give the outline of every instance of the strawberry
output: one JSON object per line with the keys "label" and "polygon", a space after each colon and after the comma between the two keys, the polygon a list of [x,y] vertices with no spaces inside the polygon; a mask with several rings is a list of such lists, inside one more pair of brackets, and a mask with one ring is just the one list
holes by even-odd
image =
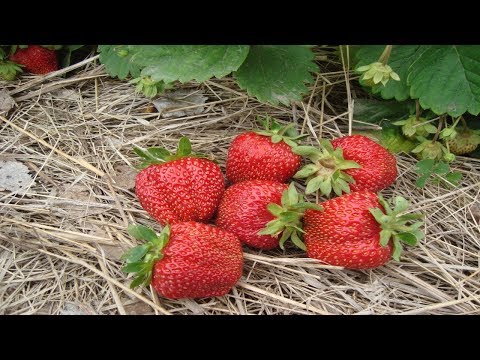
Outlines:
{"label": "strawberry", "polygon": [[378,267],[386,263],[392,255],[398,262],[402,249],[402,242],[414,246],[423,235],[419,228],[422,223],[418,222],[410,226],[405,226],[408,221],[418,219],[423,216],[419,214],[403,214],[409,205],[403,197],[396,197],[393,211],[388,204],[381,196],[369,191],[359,191],[347,194],[322,202],[323,211],[307,210],[304,215],[304,237],[308,256],[325,262],[329,264],[352,269],[366,269]]}
{"label": "strawberry", "polygon": [[312,146],[298,146],[292,149],[297,154],[306,156],[312,161],[295,174],[294,178],[306,178],[306,193],[310,194],[318,190],[324,195],[329,196],[332,190],[339,196],[344,192],[349,193],[350,191],[369,190],[373,192],[379,191],[391,185],[394,181],[397,175],[396,161],[395,156],[382,146],[364,135],[351,135],[336,139],[331,142],[322,138],[321,142],[322,150]]}
{"label": "strawberry", "polygon": [[10,54],[9,60],[24,66],[24,69],[29,72],[35,74],[44,74],[58,70],[58,65],[57,52],[54,50],[48,49],[44,47],[36,45],[30,45],[26,48],[18,48],[11,56]]}
{"label": "strawberry", "polygon": [[225,191],[219,206],[216,221],[216,225],[234,234],[244,243],[252,247],[263,249],[272,249],[280,245],[282,249],[285,241],[291,237],[294,244],[301,248],[305,249],[298,232],[302,232],[301,227],[301,219],[306,208],[319,209],[316,204],[301,202],[302,197],[297,192],[293,183],[288,186],[282,183],[266,180],[251,180],[234,184]]}
{"label": "strawberry", "polygon": [[129,273],[137,273],[130,286],[134,288],[140,285],[148,286],[150,284],[162,296],[170,299],[211,297],[226,295],[242,276],[243,256],[241,244],[236,236],[223,230],[207,224],[192,222],[183,222],[165,226],[159,236],[150,228],[140,225],[131,225],[128,229],[129,234],[136,238],[147,242],[129,250],[122,257],[126,264],[122,271]]}
{"label": "strawberry", "polygon": [[300,166],[301,161],[301,157],[293,153],[291,147],[297,145],[295,141],[303,137],[298,135],[293,127],[293,123],[282,128],[276,120],[267,117],[264,120],[258,119],[264,124],[265,130],[243,133],[234,138],[228,150],[226,165],[226,177],[231,183],[235,183],[248,180],[269,180],[283,183],[287,181],[293,176]]}
{"label": "strawberry", "polygon": [[455,137],[447,140],[450,152],[456,155],[463,155],[474,151],[480,143],[480,130],[474,130],[467,128],[462,129],[458,130]]}
{"label": "strawberry", "polygon": [[140,167],[144,169],[137,174],[135,181],[135,191],[142,207],[156,220],[162,224],[189,221],[207,222],[214,214],[225,188],[225,182],[220,167],[212,161],[205,158],[194,157],[191,153],[191,143],[186,137],[182,137],[177,151],[174,155],[164,149],[156,148],[149,148],[145,150],[136,147],[134,151],[144,159]]}

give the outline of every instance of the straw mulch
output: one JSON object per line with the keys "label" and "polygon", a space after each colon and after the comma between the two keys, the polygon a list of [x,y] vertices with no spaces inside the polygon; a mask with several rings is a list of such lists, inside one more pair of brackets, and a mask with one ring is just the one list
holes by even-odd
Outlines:
{"label": "straw mulch", "polygon": [[[33,180],[20,192],[0,191],[0,313],[6,314],[480,314],[480,196],[480,160],[459,157],[452,166],[464,174],[461,187],[449,189],[430,183],[423,189],[415,187],[414,159],[408,155],[397,155],[399,174],[396,183],[382,193],[387,199],[400,194],[412,203],[412,211],[425,213],[425,237],[417,247],[406,250],[401,262],[392,261],[380,268],[368,271],[352,271],[325,265],[305,257],[302,252],[291,248],[266,252],[245,248],[244,277],[226,297],[172,301],[158,297],[149,287],[134,291],[129,288],[130,278],[121,271],[120,254],[136,243],[125,231],[128,224],[139,223],[160,228],[141,208],[134,194],[134,167],[138,162],[131,146],[160,146],[173,150],[182,134],[192,139],[193,150],[213,155],[224,169],[227,148],[235,135],[255,127],[255,116],[268,114],[283,121],[295,121],[303,132],[310,134],[305,142],[313,144],[317,136],[332,138],[347,134],[351,130],[372,128],[352,118],[352,100],[356,97],[355,84],[335,58],[319,53],[321,71],[306,98],[290,107],[265,105],[247,96],[231,79],[213,80],[203,84],[189,83],[179,88],[208,97],[202,110],[198,105],[185,103],[182,113],[166,116],[171,109],[166,109],[163,114],[149,112],[151,101],[134,92],[134,86],[108,77],[93,54],[83,62],[44,77],[25,77],[14,83],[1,83],[17,101],[17,107],[0,117],[0,161],[17,161],[27,166]],[[65,78],[58,76],[73,69],[75,75]],[[304,189],[299,181],[297,188]]]}

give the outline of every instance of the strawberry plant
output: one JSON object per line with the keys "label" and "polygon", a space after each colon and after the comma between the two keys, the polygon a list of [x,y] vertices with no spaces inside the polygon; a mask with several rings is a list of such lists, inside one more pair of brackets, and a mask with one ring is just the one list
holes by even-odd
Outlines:
{"label": "strawberry plant", "polygon": [[[455,159],[455,155],[463,155],[472,153],[480,142],[480,134],[465,121],[467,115],[478,115],[480,111],[480,47],[463,45],[403,45],[373,46],[369,45],[356,48],[354,57],[355,69],[360,75],[359,83],[376,98],[365,101],[361,99],[356,100],[355,118],[362,121],[383,122],[381,133],[376,135],[377,139],[392,152],[410,152],[420,159],[432,159],[434,164],[418,174],[434,173],[439,170],[457,183],[461,175],[450,171],[449,163]],[[396,74],[387,78],[385,69],[377,69],[379,62]],[[417,185],[424,185],[429,176],[417,181]],[[381,112],[381,116],[372,116],[374,111]]]}
{"label": "strawberry plant", "polygon": [[314,54],[308,46],[226,45],[101,45],[97,48],[100,53],[100,62],[104,64],[107,72],[112,76],[121,79],[132,78],[132,82],[137,84],[137,90],[141,91],[146,95],[152,97],[177,82],[184,83],[190,81],[203,82],[213,77],[220,78],[232,74],[239,86],[260,101],[275,104],[281,103],[287,105],[294,100],[300,100],[307,91],[306,83],[312,82],[312,73],[318,70],[314,61]]}

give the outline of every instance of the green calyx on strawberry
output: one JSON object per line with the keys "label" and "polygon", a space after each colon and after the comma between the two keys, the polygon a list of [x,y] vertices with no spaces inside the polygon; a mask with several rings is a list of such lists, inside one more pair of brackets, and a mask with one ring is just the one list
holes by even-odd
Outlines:
{"label": "green calyx on strawberry", "polygon": [[321,149],[311,146],[297,146],[291,149],[296,154],[306,156],[312,163],[306,165],[293,176],[298,179],[306,178],[306,194],[310,194],[319,190],[322,195],[329,196],[332,190],[339,196],[344,192],[349,193],[350,191],[349,183],[355,183],[355,179],[343,171],[347,169],[362,168],[357,162],[344,159],[342,148],[339,147],[335,149],[330,141],[324,139],[320,139]]}
{"label": "green calyx on strawberry", "polygon": [[427,122],[428,120],[424,118],[418,118],[418,121],[416,116],[412,116],[404,120],[397,121],[392,124],[397,125],[402,125],[402,133],[408,138],[412,139],[418,136],[426,137],[430,134],[435,134],[437,131],[437,127]]}
{"label": "green calyx on strawberry", "polygon": [[187,137],[183,136],[179,141],[177,150],[174,154],[163,148],[151,147],[145,149],[135,146],[133,150],[138,155],[143,159],[142,163],[137,166],[138,169],[143,169],[151,165],[164,163],[183,158],[188,157],[202,158],[211,160],[208,156],[198,153],[192,153],[191,142]]}
{"label": "green calyx on strawberry", "polygon": [[128,228],[128,233],[138,239],[147,242],[126,252],[122,258],[127,262],[122,271],[129,273],[137,273],[130,286],[134,288],[140,285],[151,285],[156,292],[162,296],[169,299],[210,297],[226,295],[241,277],[243,266],[243,254],[240,240],[233,234],[212,225],[191,221],[187,221],[165,226],[161,233],[157,235],[153,230],[141,225],[133,225]]}
{"label": "green calyx on strawberry", "polygon": [[18,73],[22,72],[23,71],[21,67],[17,64],[11,61],[5,60],[0,60],[0,78],[1,78],[7,81],[11,81],[15,79]]}
{"label": "green calyx on strawberry", "polygon": [[256,234],[261,235],[270,235],[275,236],[282,235],[279,241],[279,245],[282,250],[284,249],[284,244],[289,238],[298,247],[303,250],[307,250],[302,240],[302,235],[304,232],[302,228],[302,220],[304,213],[307,209],[318,210],[322,210],[323,208],[317,204],[306,202],[301,194],[298,193],[293,182],[292,182],[286,190],[282,193],[281,204],[271,203],[267,206],[268,211],[276,218],[267,223],[264,229],[261,230]]}
{"label": "green calyx on strawberry", "polygon": [[457,130],[456,136],[452,138],[449,138],[446,142],[448,146],[451,153],[458,155],[463,155],[474,151],[480,143],[480,130],[474,130],[467,128]]}
{"label": "green calyx on strawberry", "polygon": [[146,243],[132,248],[123,254],[121,259],[127,262],[126,263],[122,270],[127,273],[136,273],[136,275],[130,286],[132,288],[142,285],[147,286],[151,283],[152,271],[155,262],[163,258],[162,248],[163,249],[169,241],[170,233],[170,226],[166,225],[158,236],[152,229],[142,225],[130,225],[127,230],[130,235],[138,240],[147,241]]}
{"label": "green calyx on strawberry", "polygon": [[448,150],[441,142],[427,139],[423,137],[417,137],[418,141],[421,143],[411,151],[411,152],[416,154],[418,158],[422,159],[443,160],[450,162],[455,159],[455,155]]}
{"label": "green calyx on strawberry", "polygon": [[380,245],[385,248],[392,239],[393,248],[392,257],[399,262],[403,248],[402,243],[412,246],[416,245],[418,241],[422,239],[424,235],[419,229],[423,222],[416,222],[408,226],[407,223],[413,220],[417,220],[423,218],[423,214],[416,213],[414,214],[404,214],[409,205],[406,199],[400,196],[395,197],[394,202],[394,208],[392,209],[386,200],[379,194],[377,199],[384,209],[385,213],[378,208],[373,208],[369,209],[370,213],[374,216],[375,220],[379,223],[382,230],[380,232]]}
{"label": "green calyx on strawberry", "polygon": [[156,96],[157,94],[162,93],[170,87],[162,81],[158,81],[154,80],[149,76],[145,76],[141,77],[135,78],[129,82],[136,84],[136,91],[141,92],[146,96],[152,98]]}
{"label": "green calyx on strawberry", "polygon": [[266,118],[257,117],[257,121],[265,128],[254,132],[260,135],[269,136],[274,144],[278,143],[283,141],[291,147],[294,147],[298,145],[297,141],[307,136],[308,135],[299,135],[295,128],[295,124],[291,123],[285,126],[281,126],[275,119],[268,116],[264,117]]}

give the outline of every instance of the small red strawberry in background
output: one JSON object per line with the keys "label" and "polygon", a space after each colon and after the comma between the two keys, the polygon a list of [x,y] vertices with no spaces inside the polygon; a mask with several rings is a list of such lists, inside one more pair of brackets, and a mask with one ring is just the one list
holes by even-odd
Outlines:
{"label": "small red strawberry in background", "polygon": [[306,178],[306,195],[319,190],[324,195],[329,196],[332,190],[339,196],[343,193],[348,193],[352,191],[366,190],[377,192],[391,185],[394,181],[397,175],[396,161],[395,156],[382,146],[364,135],[352,135],[343,137],[330,141],[321,139],[322,150],[312,146],[299,146],[292,148],[295,153],[308,157],[312,163],[306,165],[295,174],[294,178]]}
{"label": "small red strawberry in background", "polygon": [[359,191],[347,194],[322,202],[323,211],[307,210],[304,216],[304,237],[308,256],[325,262],[329,264],[352,269],[368,269],[377,267],[386,263],[392,255],[398,262],[402,249],[402,242],[413,246],[424,236],[419,229],[421,222],[416,222],[410,226],[406,226],[406,222],[421,218],[423,214],[404,214],[408,207],[407,201],[401,197],[395,197],[395,206],[393,210],[381,196],[369,191]]}
{"label": "small red strawberry in background", "polygon": [[274,119],[267,118],[258,120],[263,123],[265,130],[247,132],[239,135],[233,140],[229,148],[226,163],[226,177],[231,183],[235,183],[248,180],[269,180],[283,183],[289,180],[300,167],[301,160],[300,156],[292,152],[292,147],[297,145],[295,141],[303,137],[298,135],[292,124],[283,127]]}
{"label": "small red strawberry in background", "polygon": [[150,283],[161,296],[171,299],[212,297],[226,295],[242,276],[243,260],[242,248],[239,239],[234,235],[211,225],[194,222],[184,222],[165,226],[159,236],[151,229],[142,225],[131,225],[128,229],[129,234],[136,238],[147,242],[129,250],[121,258],[127,262],[122,271],[137,274],[129,287],[133,288],[141,285],[148,286]]}
{"label": "small red strawberry in background", "polygon": [[39,45],[30,45],[25,48],[17,48],[13,54],[9,56],[9,60],[23,66],[25,71],[35,74],[46,74],[58,70],[58,60],[56,51]]}
{"label": "small red strawberry in background", "polygon": [[299,234],[303,232],[301,228],[301,219],[306,208],[321,209],[318,205],[304,202],[302,196],[298,194],[293,183],[288,186],[282,183],[266,180],[251,180],[234,184],[226,189],[219,206],[216,221],[216,225],[234,234],[244,243],[252,247],[263,249],[272,249],[280,246],[283,250],[285,241],[290,238],[295,245],[305,250]]}
{"label": "small red strawberry in background", "polygon": [[136,194],[142,207],[156,220],[163,225],[186,221],[208,222],[214,214],[225,188],[225,182],[220,167],[212,161],[191,153],[191,144],[187,137],[182,137],[179,142],[178,150],[174,155],[164,149],[158,148],[150,148],[143,150],[137,147],[133,150],[144,159],[140,167],[144,169],[136,176]]}

